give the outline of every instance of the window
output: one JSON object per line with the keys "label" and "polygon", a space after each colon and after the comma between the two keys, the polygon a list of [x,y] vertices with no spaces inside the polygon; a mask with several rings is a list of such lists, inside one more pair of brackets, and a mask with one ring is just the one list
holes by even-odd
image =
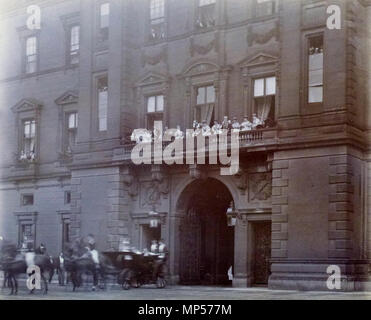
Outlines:
{"label": "window", "polygon": [[164,103],[164,96],[162,95],[158,95],[154,96],[149,96],[147,99],[147,129],[151,130],[153,129],[154,121],[162,121],[163,119]]}
{"label": "window", "polygon": [[197,98],[195,112],[195,117],[193,118],[199,122],[205,121],[210,125],[214,120],[215,97],[215,90],[214,86],[206,86],[202,87],[198,87],[197,90]]}
{"label": "window", "polygon": [[198,10],[196,23],[196,27],[199,28],[205,28],[215,26],[215,10],[216,0],[199,0]]}
{"label": "window", "polygon": [[100,30],[101,40],[104,40],[102,41],[108,40],[109,30],[109,20],[110,8],[109,3],[104,3],[100,5],[100,20],[99,24]]}
{"label": "window", "polygon": [[255,12],[256,17],[260,17],[274,14],[276,10],[276,1],[272,0],[256,0],[256,5],[255,3],[256,8]]}
{"label": "window", "polygon": [[65,204],[70,204],[71,202],[71,191],[65,191],[65,195],[64,200]]}
{"label": "window", "polygon": [[165,35],[165,0],[150,0],[150,38],[153,39],[164,39]]}
{"label": "window", "polygon": [[309,47],[308,56],[308,103],[323,103],[323,36],[317,36],[309,38],[309,42],[308,49]]}
{"label": "window", "polygon": [[107,77],[103,77],[105,78],[100,78],[98,81],[98,130],[101,131],[107,131],[107,118],[108,96],[108,81]]}
{"label": "window", "polygon": [[30,156],[30,155],[35,153],[36,137],[36,124],[35,120],[25,120],[23,123],[24,132],[23,139],[23,150],[22,150],[25,156]]}
{"label": "window", "polygon": [[260,120],[264,121],[267,125],[267,122],[274,121],[275,115],[275,106],[276,84],[276,77],[272,76],[273,77],[259,78],[254,80],[253,94],[254,100],[254,108],[253,113],[255,113]]}
{"label": "window", "polygon": [[68,218],[64,218],[62,222],[62,247],[64,248],[66,244],[68,244],[70,241],[70,220]]}
{"label": "window", "polygon": [[70,112],[72,113],[67,113],[67,122],[66,120],[67,126],[66,149],[71,152],[71,148],[75,145],[76,141],[78,124],[78,113],[76,112]]}
{"label": "window", "polygon": [[29,206],[34,204],[34,198],[33,194],[25,194],[21,195],[21,205],[24,206]]}
{"label": "window", "polygon": [[80,26],[78,25],[74,25],[76,26],[72,26],[70,30],[70,63],[73,64],[78,64],[79,62],[79,58],[80,38]]}
{"label": "window", "polygon": [[25,67],[26,73],[33,73],[37,71],[37,38],[34,36],[26,38],[26,69]]}
{"label": "window", "polygon": [[33,229],[33,224],[21,224],[20,227],[20,245],[22,245],[22,249],[32,249],[34,246],[34,241],[33,243],[34,236]]}

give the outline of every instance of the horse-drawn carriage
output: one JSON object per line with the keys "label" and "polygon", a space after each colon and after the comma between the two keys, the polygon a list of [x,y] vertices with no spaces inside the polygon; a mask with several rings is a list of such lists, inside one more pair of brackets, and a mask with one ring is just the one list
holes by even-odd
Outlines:
{"label": "horse-drawn carriage", "polygon": [[143,285],[150,284],[155,284],[159,288],[166,288],[166,278],[167,268],[165,260],[161,254],[145,253],[137,251],[126,251],[122,252],[110,253],[111,260],[115,262],[115,266],[120,270],[117,279],[122,288],[126,290],[130,289],[131,287],[138,288]]}

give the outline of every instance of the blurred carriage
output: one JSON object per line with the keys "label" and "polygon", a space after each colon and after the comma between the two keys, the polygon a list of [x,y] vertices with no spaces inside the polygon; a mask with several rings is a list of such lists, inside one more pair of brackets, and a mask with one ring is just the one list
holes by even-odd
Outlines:
{"label": "blurred carriage", "polygon": [[143,285],[150,284],[155,284],[157,288],[166,288],[166,279],[167,269],[166,262],[161,254],[146,253],[130,250],[123,252],[116,253],[115,265],[120,271],[118,275],[118,282],[122,287],[123,289],[127,290],[133,287],[138,288]]}

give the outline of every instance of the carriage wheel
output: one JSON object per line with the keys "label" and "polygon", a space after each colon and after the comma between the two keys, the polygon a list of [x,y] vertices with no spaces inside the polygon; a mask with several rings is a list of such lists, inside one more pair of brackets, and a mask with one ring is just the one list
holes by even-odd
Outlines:
{"label": "carriage wheel", "polygon": [[166,281],[165,279],[161,277],[157,277],[157,279],[156,284],[157,288],[161,289],[166,287]]}
{"label": "carriage wheel", "polygon": [[139,279],[133,278],[132,278],[130,282],[132,287],[137,288],[138,288],[142,285],[141,284],[138,280]]}
{"label": "carriage wheel", "polygon": [[122,284],[122,288],[125,290],[129,290],[131,286],[130,281],[125,279]]}

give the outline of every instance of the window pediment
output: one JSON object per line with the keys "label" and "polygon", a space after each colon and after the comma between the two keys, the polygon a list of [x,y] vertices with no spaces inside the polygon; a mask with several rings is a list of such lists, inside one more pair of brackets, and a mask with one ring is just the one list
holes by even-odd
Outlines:
{"label": "window pediment", "polygon": [[58,105],[64,105],[69,104],[78,103],[78,94],[76,91],[72,91],[70,90],[66,92],[61,96],[55,100],[55,103]]}
{"label": "window pediment", "polygon": [[208,73],[219,72],[221,71],[221,68],[216,64],[212,62],[208,61],[199,61],[197,62],[192,64],[184,69],[181,75],[184,77],[190,77]]}
{"label": "window pediment", "polygon": [[247,68],[262,65],[269,64],[273,64],[277,63],[278,59],[277,57],[266,53],[260,53],[250,58],[245,59],[241,62],[239,64],[241,68]]}
{"label": "window pediment", "polygon": [[163,83],[168,82],[169,78],[167,76],[157,73],[150,72],[152,73],[148,73],[141,78],[136,82],[136,86],[138,87],[149,86]]}
{"label": "window pediment", "polygon": [[35,99],[22,99],[22,100],[12,107],[13,112],[18,112],[18,113],[22,112],[33,111],[40,109],[42,107],[42,103],[39,101]]}

